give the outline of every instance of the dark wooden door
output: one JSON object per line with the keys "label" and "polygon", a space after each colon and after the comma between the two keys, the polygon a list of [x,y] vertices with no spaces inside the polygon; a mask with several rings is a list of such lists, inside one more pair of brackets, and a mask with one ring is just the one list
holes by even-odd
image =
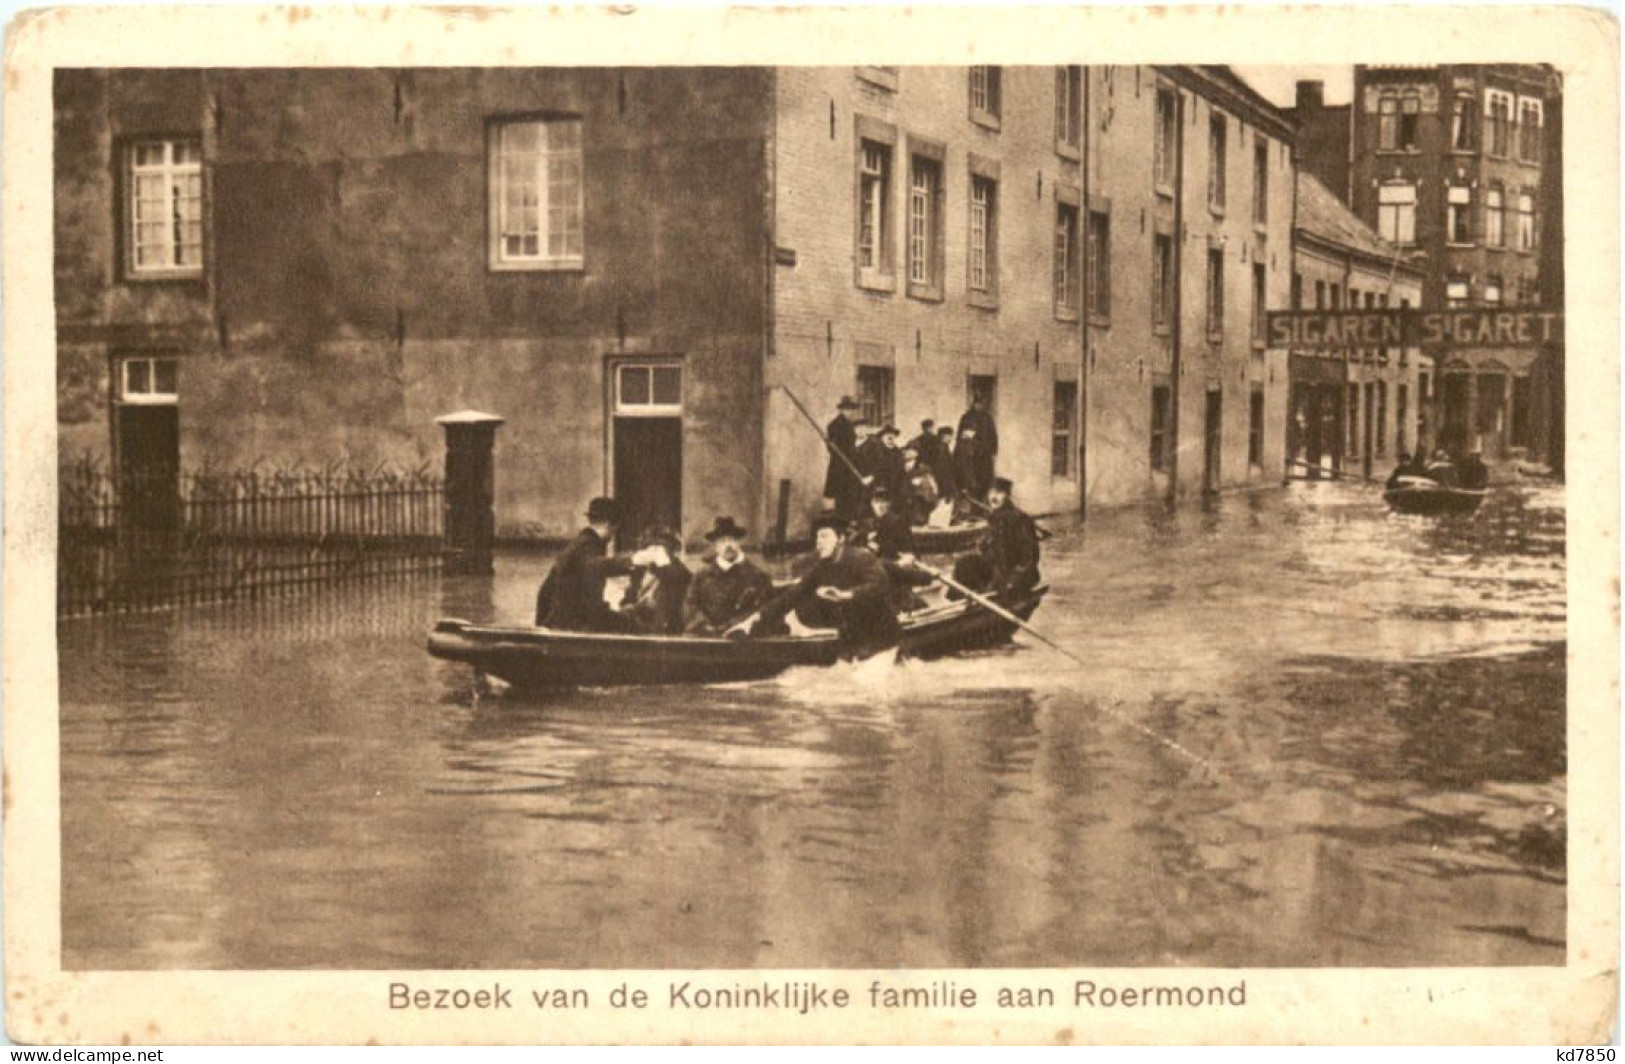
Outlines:
{"label": "dark wooden door", "polygon": [[121,405],[116,409],[119,502],[122,527],[140,531],[169,532],[179,528],[179,424],[178,405]]}
{"label": "dark wooden door", "polygon": [[617,416],[614,424],[613,493],[621,512],[620,548],[625,549],[646,529],[654,525],[663,525],[682,534],[682,421],[680,417]]}

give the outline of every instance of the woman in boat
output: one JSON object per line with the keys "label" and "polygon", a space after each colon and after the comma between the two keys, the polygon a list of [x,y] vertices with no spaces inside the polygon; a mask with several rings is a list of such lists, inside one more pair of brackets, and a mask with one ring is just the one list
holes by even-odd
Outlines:
{"label": "woman in boat", "polygon": [[670,529],[656,525],[643,534],[640,551],[631,558],[635,566],[621,609],[634,631],[649,634],[677,634],[683,631],[685,601],[694,577],[680,559],[682,543],[679,536]]}
{"label": "woman in boat", "polygon": [[705,538],[712,544],[712,555],[695,576],[683,606],[685,633],[715,636],[725,631],[739,619],[760,608],[773,593],[771,577],[746,557],[743,544],[748,531],[737,524],[731,516],[719,516]]}
{"label": "woman in boat", "polygon": [[872,653],[896,644],[900,636],[900,626],[891,605],[887,575],[878,557],[868,549],[844,543],[848,523],[834,514],[821,514],[814,520],[815,558],[812,568],[797,583],[774,598],[757,614],[729,631],[745,634],[778,632],[791,610],[803,625],[815,628],[835,628],[856,654]]}

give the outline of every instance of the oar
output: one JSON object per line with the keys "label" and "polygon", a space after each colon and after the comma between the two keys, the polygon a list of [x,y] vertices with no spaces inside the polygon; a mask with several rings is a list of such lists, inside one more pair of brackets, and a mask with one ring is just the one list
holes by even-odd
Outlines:
{"label": "oar", "polygon": [[786,385],[778,385],[785,393],[817,434],[831,454],[839,458],[860,482],[865,481],[866,477],[846,455],[834,445],[816,419],[790,388]]}
{"label": "oar", "polygon": [[[1076,663],[1087,668],[1092,664],[1079,655],[1056,642],[1027,622],[982,594],[964,585],[938,569],[916,562],[915,567],[939,580],[948,587],[958,591],[981,607],[1013,624],[1045,645]],[[1207,760],[1192,752],[1177,742],[1157,733],[1108,704],[1101,703],[1099,707],[1122,723],[1176,752],[1185,758],[1210,771],[1218,773]]]}

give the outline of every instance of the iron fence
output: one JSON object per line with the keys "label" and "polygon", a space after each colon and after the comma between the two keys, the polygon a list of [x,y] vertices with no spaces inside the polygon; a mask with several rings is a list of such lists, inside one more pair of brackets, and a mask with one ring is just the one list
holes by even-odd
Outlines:
{"label": "iron fence", "polygon": [[115,474],[88,460],[62,468],[59,479],[58,607],[61,616],[250,598],[315,586],[438,570],[442,550],[444,498],[442,479],[425,468],[412,471],[346,468]]}

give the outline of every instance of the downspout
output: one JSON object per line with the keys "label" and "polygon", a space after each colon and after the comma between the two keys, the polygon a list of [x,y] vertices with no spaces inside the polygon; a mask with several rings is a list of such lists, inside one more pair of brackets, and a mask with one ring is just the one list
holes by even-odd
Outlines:
{"label": "downspout", "polygon": [[[1089,410],[1092,394],[1090,363],[1091,339],[1091,314],[1096,283],[1094,260],[1084,262],[1083,305],[1080,309],[1080,378],[1082,386],[1079,408],[1079,438],[1082,444],[1078,474],[1079,480],[1079,515],[1086,520],[1089,486],[1088,459],[1091,451],[1088,435],[1090,422]],[[1082,252],[1088,257],[1091,210],[1090,191],[1092,120],[1090,105],[1090,86],[1093,68],[1084,65],[1080,70],[1081,89],[1080,120],[1080,154],[1082,209]]]}
{"label": "downspout", "polygon": [[766,542],[773,488],[768,479],[768,454],[769,418],[772,408],[771,394],[767,385],[768,361],[773,357],[776,337],[776,294],[775,287],[777,264],[776,219],[777,196],[776,127],[778,116],[778,67],[770,67],[768,73],[768,112],[763,135],[764,192],[763,305],[763,343],[758,370],[760,396],[756,472],[756,528],[763,530],[760,542]]}
{"label": "downspout", "polygon": [[1173,235],[1173,298],[1171,332],[1171,356],[1169,480],[1168,499],[1171,504],[1178,499],[1180,441],[1182,338],[1184,214],[1184,151],[1185,129],[1184,125],[1185,97],[1183,90],[1175,86],[1176,116]]}

